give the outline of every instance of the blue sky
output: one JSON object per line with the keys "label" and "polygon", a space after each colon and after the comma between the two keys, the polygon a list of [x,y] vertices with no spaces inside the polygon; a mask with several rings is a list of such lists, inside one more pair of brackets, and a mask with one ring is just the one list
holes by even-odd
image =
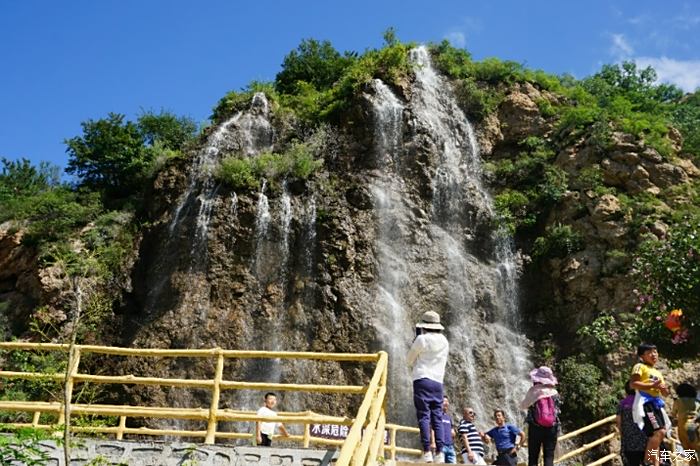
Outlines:
{"label": "blue sky", "polygon": [[428,0],[276,1],[90,0],[50,1],[30,0],[14,1],[0,1],[0,158],[46,160],[65,168],[67,161],[63,140],[80,134],[82,120],[103,118],[109,112],[123,113],[133,120],[141,110],[167,110],[205,122],[217,100],[230,90],[239,90],[252,80],[273,80],[285,55],[306,38],[330,40],[337,49],[358,51],[381,46],[383,31],[393,25],[401,41],[438,42],[445,38],[470,51],[476,59],[494,56],[557,74],[570,73],[579,78],[595,73],[603,64],[629,60],[656,67],[659,77],[691,91],[700,85],[700,2],[693,0],[566,1]]}

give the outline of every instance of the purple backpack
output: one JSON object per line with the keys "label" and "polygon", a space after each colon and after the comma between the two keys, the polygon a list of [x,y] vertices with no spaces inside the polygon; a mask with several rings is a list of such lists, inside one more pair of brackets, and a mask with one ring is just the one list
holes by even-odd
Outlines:
{"label": "purple backpack", "polygon": [[553,397],[545,397],[537,400],[533,406],[532,411],[532,417],[534,422],[541,427],[551,427],[555,425],[557,416],[556,413],[556,404]]}

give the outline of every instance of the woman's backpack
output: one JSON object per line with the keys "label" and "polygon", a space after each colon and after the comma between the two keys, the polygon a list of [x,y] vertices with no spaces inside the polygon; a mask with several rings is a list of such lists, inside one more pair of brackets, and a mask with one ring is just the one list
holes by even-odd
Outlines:
{"label": "woman's backpack", "polygon": [[556,403],[553,397],[549,396],[538,399],[532,406],[532,418],[534,423],[542,427],[551,427],[555,425],[557,421],[557,412]]}

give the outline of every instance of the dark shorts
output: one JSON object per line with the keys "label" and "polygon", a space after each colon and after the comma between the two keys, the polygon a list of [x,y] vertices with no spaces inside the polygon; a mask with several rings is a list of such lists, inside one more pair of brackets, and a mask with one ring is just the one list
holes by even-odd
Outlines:
{"label": "dark shorts", "polygon": [[644,415],[643,420],[644,424],[643,431],[649,438],[653,435],[655,431],[659,430],[665,427],[662,409],[657,407],[652,402],[648,402],[643,404]]}
{"label": "dark shorts", "polygon": [[499,450],[496,460],[493,464],[497,465],[506,466],[517,466],[517,462],[518,458],[516,453],[510,453],[510,450],[504,450],[500,451]]}
{"label": "dark shorts", "polygon": [[271,437],[263,433],[261,433],[261,439],[262,439],[261,443],[258,443],[258,446],[271,446]]}

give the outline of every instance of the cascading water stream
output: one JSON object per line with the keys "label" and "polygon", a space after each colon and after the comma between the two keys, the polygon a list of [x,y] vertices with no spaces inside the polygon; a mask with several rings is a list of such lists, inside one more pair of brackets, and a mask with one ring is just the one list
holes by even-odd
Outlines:
{"label": "cascading water stream", "polygon": [[453,386],[464,385],[472,389],[472,405],[493,406],[492,394],[479,388],[483,373],[475,363],[477,350],[486,345],[490,347],[498,369],[491,376],[500,377],[502,381],[499,395],[510,419],[517,419],[517,402],[527,389],[528,351],[514,324],[518,321],[516,267],[509,239],[496,232],[490,234],[495,249],[487,260],[477,258],[468,250],[467,243],[455,232],[463,231],[463,219],[467,218],[472,222],[493,218],[493,202],[481,183],[480,156],[473,129],[457,104],[448,84],[433,70],[427,49],[420,47],[411,51],[411,57],[417,65],[414,109],[419,119],[430,129],[437,146],[444,148],[434,181],[437,198],[433,204],[434,219],[447,233],[442,236],[450,266],[450,278],[453,283],[473,283],[469,290],[485,296],[492,304],[486,334],[474,332],[479,327],[472,297],[458,294],[450,298],[451,310],[462,317],[451,321],[450,334],[458,344],[455,349],[462,355],[467,381],[459,373],[449,375],[448,380]]}
{"label": "cascading water stream", "polygon": [[[481,180],[481,162],[474,131],[456,102],[447,83],[432,68],[427,49],[421,47],[411,51],[411,60],[416,64],[416,78],[410,93],[410,100],[404,104],[380,81],[373,82],[374,94],[371,98],[375,122],[375,145],[379,173],[372,185],[377,221],[378,300],[382,314],[378,320],[379,337],[390,354],[391,367],[390,382],[394,392],[410,387],[410,375],[405,365],[405,355],[412,338],[412,326],[429,304],[410,290],[415,286],[435,279],[435,274],[442,274],[442,290],[438,308],[444,319],[451,348],[445,383],[447,393],[459,393],[459,402],[471,405],[483,415],[491,415],[485,410],[497,407],[505,409],[510,419],[518,420],[517,402],[527,389],[526,372],[530,365],[524,337],[518,334],[517,271],[509,239],[493,232],[483,241],[491,245],[491,251],[477,251],[477,236],[494,217],[492,201]],[[428,134],[436,153],[431,180],[432,203],[425,222],[414,214],[416,207],[411,208],[411,192],[400,168],[401,160],[408,155],[400,148],[406,143],[405,138]],[[400,422],[415,422],[410,396],[392,398],[390,417]],[[402,112],[410,114],[408,128],[402,128]],[[412,236],[424,238],[420,246],[410,244]],[[432,264],[438,271],[426,272],[425,264]],[[481,366],[488,361],[490,370]]]}
{"label": "cascading water stream", "polygon": [[[217,127],[208,138],[205,146],[194,156],[186,188],[173,211],[165,240],[157,249],[157,255],[152,264],[154,282],[146,285],[147,293],[144,308],[147,318],[158,319],[167,314],[178,323],[183,318],[197,330],[179,338],[175,344],[195,348],[203,344],[202,337],[208,333],[197,331],[211,325],[209,313],[212,306],[212,284],[210,274],[211,259],[209,255],[210,227],[211,219],[222,207],[226,212],[225,217],[237,218],[239,200],[235,193],[231,193],[230,204],[219,195],[219,186],[214,177],[215,171],[224,153],[242,156],[253,156],[272,149],[274,132],[269,121],[269,105],[264,93],[256,93],[251,100],[249,108],[237,113]],[[184,391],[173,390],[167,395],[171,406],[191,406],[199,402],[192,399],[193,395]],[[189,368],[174,368],[186,379]],[[258,227],[264,231],[265,224]],[[226,342],[221,341],[221,346],[226,346]],[[204,344],[211,345],[211,339]],[[180,426],[182,420],[175,423]],[[262,196],[261,202],[267,199]],[[185,285],[183,277],[187,277]]]}
{"label": "cascading water stream", "polygon": [[[399,336],[410,335],[412,331],[411,318],[405,307],[404,298],[401,292],[409,283],[408,271],[405,257],[406,246],[401,227],[408,223],[407,207],[403,201],[404,195],[400,176],[396,170],[399,162],[402,136],[402,117],[404,107],[387,86],[381,80],[373,80],[373,88],[375,93],[371,98],[374,114],[374,142],[378,165],[377,175],[371,184],[378,229],[376,250],[378,267],[377,293],[376,300],[381,310],[377,320],[377,328],[379,336],[389,354],[389,372],[393,386],[410,386],[411,380],[406,371],[406,341]],[[407,411],[398,407],[400,401],[391,399],[391,411]]]}

